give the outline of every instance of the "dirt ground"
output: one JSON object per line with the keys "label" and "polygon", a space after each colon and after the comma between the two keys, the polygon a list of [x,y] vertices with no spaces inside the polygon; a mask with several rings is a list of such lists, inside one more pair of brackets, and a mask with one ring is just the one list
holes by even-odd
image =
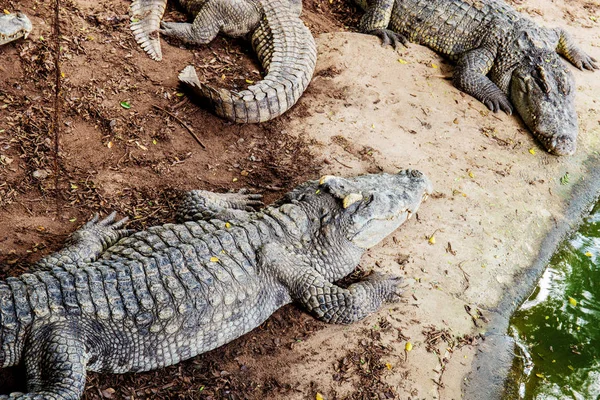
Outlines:
{"label": "dirt ground", "polygon": [[[350,327],[324,325],[293,306],[284,307],[259,328],[224,347],[163,370],[141,374],[89,375],[85,398],[314,399],[319,392],[325,399],[458,399],[489,318],[504,291],[519,272],[530,265],[547,230],[560,220],[573,183],[585,176],[584,160],[598,150],[600,74],[574,71],[578,85],[577,108],[581,125],[578,155],[562,159],[544,153],[517,117],[489,113],[483,105],[451,87],[452,66],[424,47],[414,45],[396,52],[381,47],[376,38],[349,32],[361,14],[344,0],[305,0],[304,20],[318,38],[319,59],[314,80],[298,104],[281,118],[259,125],[235,125],[222,120],[189,99],[177,85],[177,72],[193,62],[203,78],[235,89],[261,76],[248,43],[220,37],[208,46],[192,47],[163,41],[163,62],[153,62],[137,47],[128,28],[128,0],[64,0],[61,14],[62,88],[60,151],[56,160],[51,132],[53,109],[52,3],[48,1],[0,0],[0,9],[25,11],[35,25],[31,38],[0,47],[0,264],[4,276],[27,271],[28,263],[61,247],[66,237],[94,213],[114,210],[131,218],[130,227],[137,229],[172,220],[180,192],[196,188],[221,191],[249,188],[264,195],[268,203],[302,181],[327,173],[347,175],[408,167],[422,169],[435,182],[436,194],[409,223],[364,258],[361,270],[373,268],[405,275],[405,299]],[[588,52],[600,60],[600,4],[596,1],[575,0],[568,3],[534,0],[512,3],[541,23],[566,27]],[[22,370],[5,376],[2,393],[22,386]],[[166,20],[186,19],[174,8],[169,8]],[[201,139],[203,147],[193,139],[188,127]],[[408,341],[414,350],[405,351]]]}

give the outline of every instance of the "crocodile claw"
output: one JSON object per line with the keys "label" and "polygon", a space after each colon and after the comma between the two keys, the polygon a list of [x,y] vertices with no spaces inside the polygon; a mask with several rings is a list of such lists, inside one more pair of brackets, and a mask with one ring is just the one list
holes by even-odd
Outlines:
{"label": "crocodile claw", "polygon": [[498,94],[482,101],[489,109],[495,113],[501,110],[507,114],[512,116],[513,108],[510,102],[507,97],[503,94]]}
{"label": "crocodile claw", "polygon": [[404,36],[393,31],[388,29],[377,29],[369,32],[369,33],[378,37],[382,40],[382,46],[386,47],[391,44],[393,48],[396,49],[398,48],[398,44],[400,43],[406,47],[409,43],[408,39]]}
{"label": "crocodile claw", "polygon": [[598,61],[594,58],[586,54],[584,54],[580,59],[576,61],[575,65],[581,70],[585,70],[584,69],[592,71],[596,69],[600,69],[600,65],[597,64]]}
{"label": "crocodile claw", "polygon": [[110,247],[115,243],[122,238],[130,235],[136,231],[128,229],[119,229],[129,221],[128,216],[115,222],[116,212],[114,211],[102,220],[99,221],[99,215],[96,213],[90,221],[89,221],[81,228],[72,235],[72,240],[100,240],[104,248]]}
{"label": "crocodile claw", "polygon": [[246,189],[242,189],[237,193],[233,194],[230,201],[235,201],[237,205],[242,206],[238,208],[246,209],[246,211],[253,212],[256,208],[260,208],[264,206],[262,199],[264,197],[260,194],[251,193]]}
{"label": "crocodile claw", "polygon": [[398,286],[403,282],[403,278],[399,276],[380,273],[378,272],[373,272],[365,279],[372,283],[376,286],[380,286],[381,290],[383,291],[384,297],[384,301],[389,302],[396,302],[400,300],[403,290]]}

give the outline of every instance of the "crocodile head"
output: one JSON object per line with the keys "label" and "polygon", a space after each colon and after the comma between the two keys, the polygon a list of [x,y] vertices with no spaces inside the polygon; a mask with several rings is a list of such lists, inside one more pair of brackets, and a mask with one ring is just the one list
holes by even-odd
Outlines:
{"label": "crocodile head", "polygon": [[22,37],[27,38],[32,29],[32,25],[28,17],[24,13],[16,12],[18,13],[4,14],[0,15],[0,45],[4,44]]}
{"label": "crocodile head", "polygon": [[320,186],[323,190],[332,194],[340,204],[342,209],[339,227],[348,240],[358,247],[364,249],[374,246],[395,230],[415,213],[421,203],[432,191],[432,186],[428,178],[419,171],[415,170],[405,170],[395,174],[376,174],[364,175],[351,178],[343,178],[332,176],[323,176],[319,182]]}
{"label": "crocodile head", "polygon": [[578,130],[577,116],[574,103],[575,89],[574,77],[555,52],[543,51],[539,50],[534,56],[527,56],[513,72],[510,87],[510,96],[513,104],[525,123],[531,130],[536,137],[546,148],[549,152],[558,155],[570,155],[575,153]]}

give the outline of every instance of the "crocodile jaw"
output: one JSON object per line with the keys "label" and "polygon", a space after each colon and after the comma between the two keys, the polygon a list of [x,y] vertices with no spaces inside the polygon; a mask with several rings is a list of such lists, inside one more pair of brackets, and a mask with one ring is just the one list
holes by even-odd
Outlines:
{"label": "crocodile jaw", "polygon": [[320,186],[339,200],[343,210],[343,219],[342,228],[347,239],[356,246],[363,249],[367,249],[374,246],[395,230],[415,213],[424,199],[432,192],[432,185],[428,178],[417,170],[405,170],[395,174],[381,174],[365,175],[352,178],[323,177],[320,182]]}
{"label": "crocodile jaw", "polygon": [[32,24],[28,17],[22,13],[19,12],[15,14],[6,14],[0,15],[0,45],[5,44],[22,37],[25,38],[29,35],[32,29]]}
{"label": "crocodile jaw", "polygon": [[539,60],[534,64],[521,65],[513,72],[510,87],[510,96],[513,104],[523,120],[535,136],[549,152],[558,155],[570,155],[575,154],[578,131],[578,125],[574,99],[575,95],[575,82],[572,74],[557,56],[553,55],[544,57],[543,63]]}

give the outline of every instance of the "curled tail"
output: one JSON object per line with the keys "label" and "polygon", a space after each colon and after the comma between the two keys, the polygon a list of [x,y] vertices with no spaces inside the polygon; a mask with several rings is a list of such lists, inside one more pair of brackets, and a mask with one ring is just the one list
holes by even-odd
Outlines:
{"label": "curled tail", "polygon": [[207,99],[211,104],[216,114],[222,117],[238,123],[259,123],[275,118],[290,109],[298,100],[312,79],[316,62],[317,50],[315,42],[309,30],[291,8],[288,0],[271,0],[263,2],[263,15],[259,24],[252,34],[252,44],[267,74],[262,80],[242,91],[237,92],[211,86],[200,82],[193,66],[186,67],[179,76],[179,80],[193,89],[199,96]]}
{"label": "curled tail", "polygon": [[130,28],[133,32],[137,43],[144,49],[151,58],[157,61],[163,60],[158,31],[160,27],[160,23],[166,7],[167,0],[134,0],[130,7],[130,13],[131,17]]}

